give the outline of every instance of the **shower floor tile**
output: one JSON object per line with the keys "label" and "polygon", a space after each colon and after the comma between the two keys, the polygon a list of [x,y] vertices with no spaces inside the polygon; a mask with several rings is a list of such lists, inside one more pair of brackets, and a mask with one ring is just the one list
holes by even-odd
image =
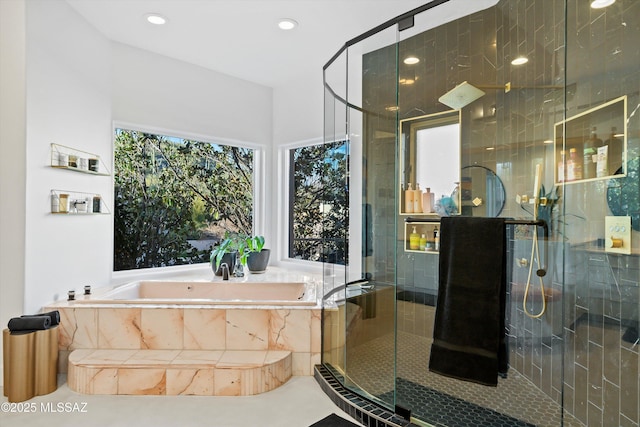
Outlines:
{"label": "shower floor tile", "polygon": [[[398,332],[396,341],[393,336],[382,336],[347,349],[347,362],[348,382],[385,402],[388,406],[393,407],[393,380],[396,376],[398,383],[398,401],[401,405],[408,397],[404,395],[408,390],[399,386],[404,382],[411,383],[467,403],[496,412],[510,419],[519,420],[525,423],[520,425],[533,425],[543,427],[556,427],[562,424],[566,427],[578,427],[584,425],[566,413],[561,422],[561,408],[557,403],[514,369],[510,369],[507,379],[499,378],[498,387],[490,387],[446,377],[431,372],[427,369],[432,339],[405,332]],[[406,404],[419,419],[423,419],[420,413],[430,408],[423,408],[417,403]],[[483,425],[476,420],[467,424],[438,424],[449,426],[472,426]],[[397,344],[397,371],[394,372],[393,356]],[[460,412],[454,408],[454,414],[460,419]],[[425,402],[430,398],[424,395]]]}
{"label": "shower floor tile", "polygon": [[399,398],[397,403],[412,409],[413,416],[435,426],[452,427],[456,426],[465,427],[485,426],[506,427],[536,427],[534,425],[466,401],[435,390],[430,388],[398,377],[396,385]]}

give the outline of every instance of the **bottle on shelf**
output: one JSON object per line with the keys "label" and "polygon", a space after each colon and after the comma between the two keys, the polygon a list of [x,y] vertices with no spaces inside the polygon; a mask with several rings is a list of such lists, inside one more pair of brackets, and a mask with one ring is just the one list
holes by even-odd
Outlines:
{"label": "bottle on shelf", "polygon": [[420,236],[417,232],[416,230],[416,226],[412,226],[412,232],[409,236],[409,249],[414,250],[418,250],[420,245]]}
{"label": "bottle on shelf", "polygon": [[439,252],[440,246],[439,232],[437,226],[434,230],[433,237],[434,235],[434,250]]}
{"label": "bottle on shelf", "polygon": [[582,173],[582,161],[578,157],[576,148],[571,148],[569,158],[566,164],[566,181],[581,180],[583,176]]}
{"label": "bottle on shelf", "polygon": [[412,188],[412,183],[408,183],[407,188],[404,192],[405,201],[404,206],[404,213],[413,213],[414,201],[414,196],[415,194],[413,189]]}
{"label": "bottle on shelf", "polygon": [[584,142],[583,149],[583,164],[582,173],[584,179],[595,178],[597,175],[597,149],[603,145],[602,140],[597,137],[597,128],[594,126],[591,131],[590,137]]}
{"label": "bottle on shelf", "polygon": [[617,128],[612,126],[610,137],[606,140],[605,145],[608,147],[607,160],[608,175],[615,175],[618,170],[622,167],[624,160],[624,151],[623,140],[615,137],[617,133]]}
{"label": "bottle on shelf", "polygon": [[416,183],[416,188],[414,191],[414,201],[413,212],[416,213],[421,213],[423,212],[423,208],[422,191],[420,187],[419,183]]}
{"label": "bottle on shelf", "polygon": [[421,234],[419,242],[419,250],[423,251],[426,250],[427,239],[425,234]]}
{"label": "bottle on shelf", "polygon": [[422,206],[423,208],[422,212],[425,213],[432,213],[433,211],[435,197],[434,199],[434,193],[431,193],[429,187],[427,187],[425,192],[422,195],[423,202]]}
{"label": "bottle on shelf", "polygon": [[566,179],[566,160],[565,151],[561,149],[560,154],[560,158],[557,165],[557,178],[558,182],[564,182]]}

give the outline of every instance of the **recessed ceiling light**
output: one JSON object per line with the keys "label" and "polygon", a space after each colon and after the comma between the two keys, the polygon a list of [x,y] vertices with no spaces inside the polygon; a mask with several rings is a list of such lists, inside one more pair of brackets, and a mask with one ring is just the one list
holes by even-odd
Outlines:
{"label": "recessed ceiling light", "polygon": [[419,58],[418,58],[414,56],[410,56],[406,58],[405,58],[403,62],[408,65],[412,65],[416,64],[420,62]]}
{"label": "recessed ceiling light", "polygon": [[278,27],[283,30],[290,30],[296,28],[298,25],[297,21],[287,18],[283,18],[285,19],[281,19],[278,23]]}
{"label": "recessed ceiling light", "polygon": [[522,65],[527,63],[529,59],[523,56],[520,56],[511,61],[512,66],[513,65]]}
{"label": "recessed ceiling light", "polygon": [[611,5],[616,1],[614,0],[593,0],[591,3],[591,8],[598,9],[607,7]]}
{"label": "recessed ceiling light", "polygon": [[167,18],[159,14],[153,13],[152,14],[148,14],[145,16],[147,21],[152,24],[157,25],[163,25],[167,23]]}

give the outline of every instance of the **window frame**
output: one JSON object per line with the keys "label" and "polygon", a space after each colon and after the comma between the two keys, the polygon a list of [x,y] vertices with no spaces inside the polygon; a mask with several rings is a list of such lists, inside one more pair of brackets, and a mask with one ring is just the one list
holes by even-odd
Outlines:
{"label": "window frame", "polygon": [[280,145],[278,149],[278,165],[277,169],[279,186],[278,197],[278,218],[282,218],[285,220],[278,223],[277,250],[278,259],[281,263],[290,265],[295,268],[316,273],[324,271],[325,275],[329,270],[331,275],[338,274],[343,274],[347,266],[340,264],[336,264],[292,258],[289,256],[291,223],[293,215],[289,208],[291,205],[291,153],[294,149],[326,144],[339,141],[327,141],[320,137]]}
{"label": "window frame", "polygon": [[[253,217],[252,234],[264,234],[266,213],[265,202],[265,159],[266,145],[252,142],[213,136],[186,131],[138,124],[121,121],[113,121],[111,132],[111,169],[114,170],[115,160],[115,135],[116,129],[123,129],[159,135],[179,138],[214,144],[231,146],[252,149],[254,161],[252,178],[253,194],[253,202],[252,213]],[[205,268],[209,269],[209,263],[188,264],[173,266],[114,271],[114,262],[113,255],[115,249],[113,235],[114,231],[115,211],[114,206],[110,206],[114,215],[110,223],[111,229],[110,254],[111,252],[110,266],[111,278],[117,282],[124,282],[142,277],[147,277],[155,275],[173,274],[177,272],[188,272]],[[110,187],[112,201],[115,193],[115,177],[112,173]]]}

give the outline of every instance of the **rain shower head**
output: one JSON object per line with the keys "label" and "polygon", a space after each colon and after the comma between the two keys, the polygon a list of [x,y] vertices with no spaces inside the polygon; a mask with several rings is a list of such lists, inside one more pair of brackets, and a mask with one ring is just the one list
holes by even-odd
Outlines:
{"label": "rain shower head", "polygon": [[458,110],[485,95],[486,93],[465,81],[440,97],[438,101],[454,109]]}

